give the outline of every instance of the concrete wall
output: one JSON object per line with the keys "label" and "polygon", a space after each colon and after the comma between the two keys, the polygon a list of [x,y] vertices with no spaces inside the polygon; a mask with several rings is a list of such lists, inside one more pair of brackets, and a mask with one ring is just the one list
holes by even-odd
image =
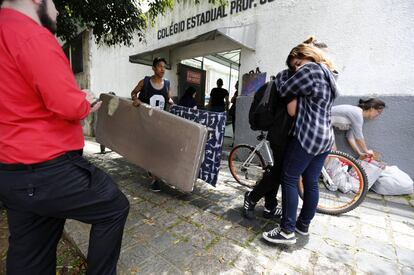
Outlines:
{"label": "concrete wall", "polygon": [[[262,5],[256,0],[257,7],[233,14],[229,13],[230,5],[226,8],[228,16],[201,26],[158,40],[157,35],[158,30],[169,26],[174,23],[215,7],[202,0],[203,4],[195,5],[190,1],[180,1],[172,11],[160,16],[155,25],[146,32],[146,43],[136,41],[132,48],[122,47],[111,48],[93,45],[91,49],[92,58],[91,65],[91,89],[104,91],[113,90],[126,97],[137,81],[147,74],[151,74],[150,67],[128,63],[129,55],[140,53],[176,43],[221,27],[237,26],[256,23],[257,27],[255,52],[242,48],[240,73],[242,74],[257,66],[270,75],[284,68],[284,61],[291,48],[312,34],[329,45],[331,54],[341,74],[339,81],[344,95],[363,95],[367,94],[392,95],[412,95],[414,84],[414,67],[412,63],[414,52],[410,49],[414,43],[414,16],[414,1],[396,0],[372,0],[360,1],[356,0],[344,1],[338,0],[304,1],[299,0],[275,1]],[[216,41],[212,46],[210,42],[198,44],[173,54],[173,62],[177,63],[181,59],[219,51],[223,48],[222,42]],[[172,81],[172,87],[176,86],[175,63],[169,77]]]}
{"label": "concrete wall", "polygon": [[90,89],[91,64],[92,57],[91,54],[90,50],[91,44],[94,44],[90,37],[92,37],[90,32],[89,31],[85,31],[81,33],[82,37],[82,41],[83,61],[83,72],[75,74],[75,77],[77,82],[81,89]]}
{"label": "concrete wall", "polygon": [[[396,165],[401,169],[407,173],[414,179],[414,103],[414,96],[384,96],[380,97],[386,102],[387,107],[378,119],[365,122],[363,130],[365,139],[369,149],[377,151],[381,153],[381,159],[389,165]],[[238,97],[237,104],[235,144],[247,143],[253,145],[257,144],[256,138],[257,134],[250,129],[248,122],[248,113],[252,101],[252,97]],[[344,131],[335,131],[338,149],[349,153],[353,153],[346,141]],[[349,104],[356,105],[360,97],[349,96],[339,97],[335,102],[335,105],[342,104]]]}

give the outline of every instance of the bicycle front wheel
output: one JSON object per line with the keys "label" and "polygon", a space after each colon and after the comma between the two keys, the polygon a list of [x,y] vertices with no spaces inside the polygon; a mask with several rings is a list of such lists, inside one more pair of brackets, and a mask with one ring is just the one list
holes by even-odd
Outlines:
{"label": "bicycle front wheel", "polygon": [[230,153],[228,161],[230,171],[235,180],[240,184],[250,188],[254,187],[257,181],[261,179],[265,168],[265,162],[262,156],[258,151],[253,151],[256,149],[251,146],[242,144],[234,147]]}
{"label": "bicycle front wheel", "polygon": [[[319,178],[319,200],[317,208],[318,212],[331,215],[337,215],[349,212],[359,206],[365,198],[368,188],[368,180],[365,172],[357,160],[348,154],[337,151],[331,151],[325,161],[322,173]],[[304,187],[302,179],[299,184],[299,194],[302,199],[304,198]]]}

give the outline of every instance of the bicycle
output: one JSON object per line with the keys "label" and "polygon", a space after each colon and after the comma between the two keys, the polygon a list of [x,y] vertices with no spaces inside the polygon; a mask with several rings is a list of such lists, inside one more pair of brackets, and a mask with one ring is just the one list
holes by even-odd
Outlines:
{"label": "bicycle", "polygon": [[[338,215],[349,212],[359,206],[365,198],[368,188],[368,180],[365,172],[358,160],[346,153],[338,151],[331,151],[328,155],[319,178],[319,192],[320,196],[317,208],[317,212],[332,215]],[[260,142],[254,147],[247,144],[241,144],[234,147],[230,153],[228,161],[230,171],[235,180],[242,185],[252,189],[255,185],[262,177],[264,171],[274,164],[273,159],[270,149],[269,143],[266,139],[266,134],[261,132],[257,139]],[[303,184],[301,180],[298,185],[298,193],[302,200],[304,195]],[[268,160],[266,162],[260,151],[263,148]]]}

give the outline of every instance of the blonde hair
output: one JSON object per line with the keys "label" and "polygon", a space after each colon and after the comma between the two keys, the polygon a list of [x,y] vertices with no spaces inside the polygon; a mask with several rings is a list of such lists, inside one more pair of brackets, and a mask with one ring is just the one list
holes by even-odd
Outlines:
{"label": "blonde hair", "polygon": [[301,59],[305,59],[319,64],[323,64],[327,66],[331,71],[334,71],[335,69],[334,65],[331,60],[329,60],[323,51],[315,46],[312,45],[312,44],[302,43],[292,49],[287,58],[286,63],[290,70],[294,70],[291,65],[291,61],[295,58]]}

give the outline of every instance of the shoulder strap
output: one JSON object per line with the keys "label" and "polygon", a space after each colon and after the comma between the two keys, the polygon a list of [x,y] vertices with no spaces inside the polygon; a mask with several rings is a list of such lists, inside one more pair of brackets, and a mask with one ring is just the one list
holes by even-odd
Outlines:
{"label": "shoulder strap", "polygon": [[170,81],[166,79],[164,79],[164,84],[166,88],[167,93],[168,92],[170,88]]}
{"label": "shoulder strap", "polygon": [[148,86],[150,83],[150,81],[151,77],[147,76],[144,78],[144,90],[146,91],[148,87]]}
{"label": "shoulder strap", "polygon": [[270,95],[272,86],[274,83],[274,81],[269,81],[267,85],[266,89],[262,98],[259,104],[260,105],[264,105],[269,102]]}

